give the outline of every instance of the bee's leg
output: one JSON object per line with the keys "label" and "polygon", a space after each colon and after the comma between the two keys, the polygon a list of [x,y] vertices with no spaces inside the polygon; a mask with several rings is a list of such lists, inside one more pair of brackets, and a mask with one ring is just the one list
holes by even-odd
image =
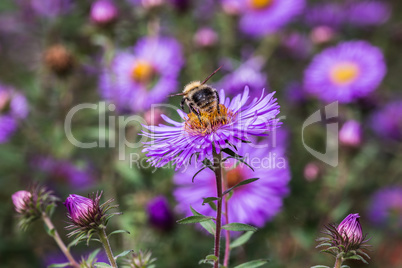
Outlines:
{"label": "bee's leg", "polygon": [[184,106],[185,100],[188,98],[183,98],[181,101],[180,106],[183,111],[184,111]]}
{"label": "bee's leg", "polygon": [[219,115],[220,113],[220,106],[219,105],[220,101],[218,92],[215,90],[215,92],[214,92],[216,96],[217,100],[217,111]]}
{"label": "bee's leg", "polygon": [[199,119],[200,123],[202,123],[200,115],[192,105],[189,105],[190,110],[196,115],[197,115],[198,119]]}

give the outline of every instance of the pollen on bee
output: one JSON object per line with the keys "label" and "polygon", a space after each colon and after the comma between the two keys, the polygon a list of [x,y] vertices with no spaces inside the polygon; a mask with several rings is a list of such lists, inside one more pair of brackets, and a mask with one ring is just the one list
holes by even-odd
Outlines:
{"label": "pollen on bee", "polygon": [[232,120],[234,116],[233,112],[231,111],[222,104],[219,104],[220,112],[216,108],[214,111],[210,112],[201,111],[200,116],[200,120],[197,115],[192,112],[188,114],[188,118],[186,118],[185,127],[184,127],[187,132],[193,135],[199,135],[203,136],[211,133],[223,125],[229,124]]}

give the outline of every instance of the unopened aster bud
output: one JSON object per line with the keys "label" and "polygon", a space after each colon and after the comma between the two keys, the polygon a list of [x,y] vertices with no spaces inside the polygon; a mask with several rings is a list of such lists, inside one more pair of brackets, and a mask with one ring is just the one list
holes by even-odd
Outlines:
{"label": "unopened aster bud", "polygon": [[212,47],[217,43],[218,39],[217,33],[212,29],[207,27],[205,27],[200,29],[195,33],[194,38],[194,43],[199,47]]}
{"label": "unopened aster bud", "polygon": [[67,49],[64,45],[57,44],[50,47],[45,51],[44,56],[44,61],[47,67],[55,73],[60,76],[68,74],[72,69],[74,65],[74,61],[72,55]]}
{"label": "unopened aster bud", "polygon": [[12,195],[12,199],[15,209],[18,213],[22,213],[29,208],[29,203],[32,197],[32,195],[30,192],[23,190],[19,191],[18,191]]}
{"label": "unopened aster bud", "polygon": [[155,267],[151,264],[156,261],[156,258],[152,258],[152,252],[150,251],[141,251],[141,249],[138,253],[134,253],[132,254],[124,260],[124,264],[131,268],[146,268]]}
{"label": "unopened aster bud", "polygon": [[333,224],[328,224],[323,232],[327,236],[321,237],[316,241],[320,242],[317,247],[325,248],[321,251],[328,253],[332,255],[337,259],[341,258],[342,260],[353,259],[357,259],[367,263],[366,259],[371,259],[363,250],[367,250],[370,246],[366,244],[370,239],[366,239],[366,235],[363,235],[362,228],[359,219],[360,217],[358,213],[354,214],[350,214],[337,226]]}
{"label": "unopened aster bud", "polygon": [[115,21],[118,15],[118,11],[115,4],[111,1],[107,0],[99,0],[95,2],[94,2],[91,7],[90,14],[91,19],[95,24],[102,25],[106,25],[111,23]]}
{"label": "unopened aster bud", "polygon": [[340,130],[339,135],[339,139],[342,145],[353,147],[358,147],[361,145],[362,139],[362,132],[361,125],[358,121],[352,120],[345,122],[344,124]]}

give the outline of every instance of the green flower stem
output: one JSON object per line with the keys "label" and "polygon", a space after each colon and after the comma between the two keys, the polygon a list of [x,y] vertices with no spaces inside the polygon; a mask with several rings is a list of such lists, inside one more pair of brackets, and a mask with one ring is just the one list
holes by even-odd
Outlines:
{"label": "green flower stem", "polygon": [[342,256],[338,256],[336,259],[336,261],[334,267],[335,268],[341,268],[341,267],[343,260]]}
{"label": "green flower stem", "polygon": [[217,258],[217,259],[214,264],[214,268],[218,268],[219,266],[220,244],[221,224],[222,210],[222,166],[221,168],[222,157],[221,153],[218,154],[214,151],[213,155],[214,159],[214,170],[216,178],[217,192],[217,198],[218,196],[217,205],[216,227],[215,238],[215,243],[214,254]]}
{"label": "green flower stem", "polygon": [[58,245],[61,250],[69,261],[71,266],[72,266],[75,268],[79,268],[80,266],[75,260],[73,256],[71,254],[69,250],[64,243],[61,238],[50,219],[47,214],[43,212],[42,214],[42,218],[44,222],[51,232],[52,236]]}
{"label": "green flower stem", "polygon": [[98,234],[101,242],[103,245],[108,258],[111,266],[114,268],[117,268],[117,265],[112,252],[110,244],[108,238],[106,234],[105,228],[99,228],[98,230]]}

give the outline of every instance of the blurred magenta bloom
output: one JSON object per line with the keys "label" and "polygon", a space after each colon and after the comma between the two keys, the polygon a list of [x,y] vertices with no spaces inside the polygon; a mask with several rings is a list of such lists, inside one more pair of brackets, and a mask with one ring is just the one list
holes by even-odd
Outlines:
{"label": "blurred magenta bloom", "polygon": [[46,173],[50,181],[54,183],[59,183],[66,184],[70,185],[72,189],[79,190],[84,189],[90,187],[95,183],[95,179],[93,171],[89,165],[86,161],[84,166],[80,166],[73,163],[67,160],[62,160],[56,159],[49,157],[40,157],[33,161],[33,165],[42,171]]}
{"label": "blurred magenta bloom", "polygon": [[259,96],[262,88],[269,90],[267,78],[266,74],[262,72],[264,62],[263,58],[258,57],[254,57],[241,64],[239,67],[232,72],[226,75],[216,84],[216,88],[220,89],[224,88],[227,93],[232,95],[239,94],[245,90],[243,89],[247,86],[249,88],[250,92],[249,91],[251,97]]}
{"label": "blurred magenta bloom", "polygon": [[23,213],[24,210],[28,209],[28,205],[27,204],[32,197],[32,195],[30,192],[23,190],[21,190],[16,192],[12,195],[12,199],[16,212],[21,213]]}
{"label": "blurred magenta bloom", "polygon": [[2,85],[0,83],[0,144],[7,142],[17,129],[18,124],[18,120],[26,118],[28,114],[28,104],[25,96],[8,86]]}
{"label": "blurred magenta bloom", "polygon": [[306,180],[311,182],[312,181],[316,180],[320,173],[320,168],[318,164],[314,162],[311,162],[307,164],[304,169],[304,176]]}
{"label": "blurred magenta bloom", "polygon": [[92,222],[98,221],[101,216],[99,205],[99,201],[100,197],[93,199],[88,198],[78,195],[74,194],[70,194],[64,203],[68,211],[69,218],[72,220],[73,224],[83,227],[89,227]]}
{"label": "blurred magenta bloom", "polygon": [[116,6],[113,1],[107,0],[99,0],[91,4],[90,17],[93,22],[97,24],[102,25],[108,24],[116,20],[116,19],[118,15],[118,11]]}
{"label": "blurred magenta bloom", "polygon": [[282,28],[294,19],[297,15],[301,14],[305,5],[305,0],[221,0],[225,11],[234,14],[240,14],[240,30],[245,33],[257,37],[274,33]]}
{"label": "blurred magenta bloom", "polygon": [[371,128],[380,136],[383,138],[394,140],[402,140],[402,100],[397,100],[387,104],[382,108],[377,111],[371,116],[370,123]]}
{"label": "blurred magenta bloom", "polygon": [[147,207],[147,211],[149,222],[154,227],[163,231],[168,231],[172,229],[174,225],[174,219],[173,214],[169,206],[168,202],[166,198],[162,196],[157,196],[148,202]]}
{"label": "blurred magenta bloom", "polygon": [[199,47],[205,48],[209,47],[213,47],[217,43],[218,39],[218,36],[216,32],[211,28],[207,27],[202,27],[204,28],[201,28],[195,33],[194,38],[194,43]]}
{"label": "blurred magenta bloom", "polygon": [[360,217],[358,213],[354,214],[350,214],[338,225],[337,230],[344,240],[350,247],[354,248],[361,244],[363,241],[363,237],[362,228],[359,219]]}
{"label": "blurred magenta bloom", "polygon": [[378,48],[365,41],[347,41],[326,49],[314,57],[311,63],[306,69],[304,73],[304,88],[307,93],[314,95],[326,102],[338,101],[342,103],[348,103],[360,98],[368,95],[378,87],[386,73],[386,66],[382,51]]}
{"label": "blurred magenta bloom", "polygon": [[346,122],[345,122],[339,132],[339,141],[340,141],[342,145],[353,147],[358,147],[361,145],[362,141],[362,128],[360,122],[359,122],[355,120],[350,120]]}
{"label": "blurred magenta bloom", "polygon": [[146,160],[156,167],[161,167],[172,161],[178,170],[182,165],[187,165],[195,153],[199,162],[207,158],[212,160],[213,150],[220,154],[222,149],[229,148],[233,145],[237,145],[241,141],[248,141],[251,136],[262,136],[266,135],[280,125],[279,121],[275,118],[279,112],[279,106],[273,97],[274,93],[265,95],[263,90],[259,98],[255,98],[248,102],[249,96],[249,89],[246,87],[243,94],[240,94],[231,100],[225,97],[225,93],[222,89],[219,94],[220,106],[220,113],[216,110],[212,113],[200,113],[201,123],[194,113],[185,114],[182,110],[176,110],[183,121],[177,122],[163,115],[163,120],[172,125],[144,126],[149,132],[143,130],[143,135],[152,139],[148,142],[144,142],[145,145],[143,150],[150,159]]}
{"label": "blurred magenta bloom", "polygon": [[166,37],[146,37],[139,40],[134,48],[126,51],[120,51],[116,53],[110,68],[105,67],[100,77],[99,84],[100,92],[103,98],[115,104],[119,111],[140,112],[151,107],[152,104],[156,104],[167,98],[168,95],[176,90],[178,86],[178,76],[184,62],[180,45],[175,39]]}
{"label": "blurred magenta bloom", "polygon": [[379,225],[386,225],[387,223],[390,225],[394,225],[398,228],[402,228],[402,186],[389,186],[384,188],[380,189],[376,192],[372,196],[369,208],[369,217],[372,222]]}
{"label": "blurred magenta bloom", "polygon": [[[252,183],[244,185],[233,190],[233,195],[228,202],[228,208],[229,222],[236,222],[247,223],[261,227],[282,210],[283,198],[289,193],[288,183],[290,180],[290,172],[289,167],[285,153],[285,146],[287,139],[285,131],[277,130],[273,136],[258,143],[254,142],[250,144],[242,144],[239,150],[238,154],[244,156],[248,164],[253,167],[255,171],[241,163],[236,167],[230,162],[225,163],[224,190],[229,188],[246,179],[257,178],[260,179]],[[175,174],[174,181],[176,188],[174,191],[174,196],[178,202],[177,207],[178,211],[188,216],[192,215],[190,205],[197,211],[205,215],[214,216],[216,212],[207,204],[202,205],[203,198],[214,196],[216,189],[216,180],[214,172],[208,169],[201,171],[192,182],[192,177],[200,169],[193,165],[184,167]]]}
{"label": "blurred magenta bloom", "polygon": [[331,27],[325,26],[317,26],[313,28],[310,34],[311,41],[315,44],[320,44],[325,43],[331,41],[335,37],[336,33]]}
{"label": "blurred magenta bloom", "polygon": [[389,4],[385,1],[377,1],[368,0],[364,1],[351,1],[347,3],[346,10],[345,18],[349,24],[356,26],[373,26],[380,25],[386,22],[390,18],[391,12],[391,8]]}

